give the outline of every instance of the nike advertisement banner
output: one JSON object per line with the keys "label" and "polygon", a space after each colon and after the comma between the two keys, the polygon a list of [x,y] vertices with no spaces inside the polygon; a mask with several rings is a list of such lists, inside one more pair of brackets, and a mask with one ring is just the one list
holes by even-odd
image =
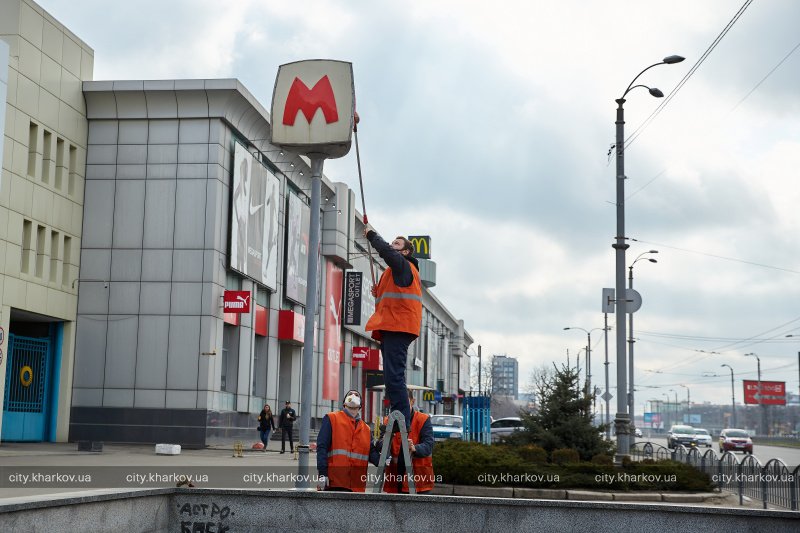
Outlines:
{"label": "nike advertisement banner", "polygon": [[290,192],[287,199],[288,203],[287,210],[287,235],[285,281],[285,297],[301,305],[305,305],[306,300],[308,277],[308,259],[310,224],[310,207],[304,203],[298,195]]}
{"label": "nike advertisement banner", "polygon": [[340,400],[339,382],[342,345],[342,303],[343,271],[331,262],[327,262],[326,269],[325,299],[323,301],[325,309],[325,331],[323,349],[324,358],[323,363],[323,382],[322,399],[336,401]]}
{"label": "nike advertisement banner", "polygon": [[277,260],[279,225],[280,180],[239,143],[235,143],[230,228],[230,268],[273,290],[277,290]]}

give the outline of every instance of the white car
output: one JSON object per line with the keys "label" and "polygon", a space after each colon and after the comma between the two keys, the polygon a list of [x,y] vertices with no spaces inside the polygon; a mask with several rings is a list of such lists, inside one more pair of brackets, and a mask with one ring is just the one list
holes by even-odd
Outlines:
{"label": "white car", "polygon": [[697,446],[705,446],[709,448],[713,446],[713,440],[709,432],[705,429],[695,428],[695,438],[697,442]]}
{"label": "white car", "polygon": [[521,418],[517,417],[509,417],[505,418],[502,418],[495,420],[491,423],[491,442],[495,443],[500,441],[501,438],[510,435],[514,432],[524,429],[524,428]]}

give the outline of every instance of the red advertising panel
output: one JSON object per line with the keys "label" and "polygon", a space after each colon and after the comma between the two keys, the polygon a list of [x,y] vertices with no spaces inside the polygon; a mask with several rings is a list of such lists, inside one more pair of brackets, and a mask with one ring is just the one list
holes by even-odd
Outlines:
{"label": "red advertising panel", "polygon": [[761,389],[760,399],[757,397],[759,382],[755,380],[743,380],[744,394],[744,400],[745,404],[754,405],[786,405],[786,401],[785,382],[769,381],[760,381]]}
{"label": "red advertising panel", "polygon": [[250,313],[250,307],[251,295],[250,291],[232,291],[226,290],[223,297],[224,305],[224,313]]}
{"label": "red advertising panel", "polygon": [[383,370],[382,355],[380,349],[369,349],[368,355],[363,364],[363,370]]}
{"label": "red advertising panel", "polygon": [[257,304],[255,305],[256,311],[255,330],[255,334],[261,336],[268,336],[268,309]]}
{"label": "red advertising panel", "polygon": [[290,310],[280,310],[278,322],[278,337],[279,341],[285,342],[296,345],[304,345],[305,323],[305,316]]}
{"label": "red advertising panel", "polygon": [[323,348],[324,359],[323,364],[323,385],[322,398],[326,400],[339,400],[339,374],[342,344],[341,333],[342,328],[341,311],[343,283],[343,270],[328,261],[326,269],[326,290],[323,302],[325,309],[325,334]]}

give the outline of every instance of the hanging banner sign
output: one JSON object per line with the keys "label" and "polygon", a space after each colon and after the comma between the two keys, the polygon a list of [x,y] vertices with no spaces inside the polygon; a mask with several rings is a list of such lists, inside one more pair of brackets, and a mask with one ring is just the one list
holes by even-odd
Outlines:
{"label": "hanging banner sign", "polygon": [[223,297],[224,307],[224,312],[233,314],[250,313],[250,307],[251,295],[250,291],[230,291],[226,290]]}
{"label": "hanging banner sign", "polygon": [[325,324],[325,330],[323,344],[323,377],[322,400],[338,400],[340,396],[340,366],[342,345],[341,322],[343,271],[332,263],[327,261],[326,266],[325,298],[323,302],[325,306],[324,318]]}
{"label": "hanging banner sign", "polygon": [[345,296],[344,325],[361,325],[361,305],[362,283],[363,273],[355,271],[347,271],[345,274]]}

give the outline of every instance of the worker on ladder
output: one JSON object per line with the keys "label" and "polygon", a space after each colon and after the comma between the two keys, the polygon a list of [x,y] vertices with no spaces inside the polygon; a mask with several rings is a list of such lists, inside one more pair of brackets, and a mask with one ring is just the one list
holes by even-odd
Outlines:
{"label": "worker on ladder", "polygon": [[[408,390],[408,397],[412,411],[412,418],[408,435],[408,442],[417,494],[423,494],[430,493],[434,487],[435,480],[432,459],[432,455],[435,441],[430,416],[420,412],[414,408],[415,400],[412,390]],[[384,479],[383,492],[390,493],[409,493],[409,488],[405,465],[404,457],[401,451],[400,433],[396,432],[392,438],[390,458],[387,462]],[[381,449],[383,434],[376,447]],[[388,422],[388,416],[383,419],[384,427]]]}
{"label": "worker on ladder", "polygon": [[406,237],[397,237],[390,244],[384,241],[369,225],[365,225],[364,235],[388,266],[381,276],[377,286],[373,288],[373,294],[376,298],[375,312],[366,324],[365,329],[372,332],[372,337],[381,343],[383,358],[385,389],[391,403],[390,410],[401,412],[405,419],[405,427],[409,429],[411,422],[411,413],[406,383],[406,364],[409,345],[419,336],[421,330],[422,308],[422,287],[420,278],[418,261],[412,256],[413,244]]}

